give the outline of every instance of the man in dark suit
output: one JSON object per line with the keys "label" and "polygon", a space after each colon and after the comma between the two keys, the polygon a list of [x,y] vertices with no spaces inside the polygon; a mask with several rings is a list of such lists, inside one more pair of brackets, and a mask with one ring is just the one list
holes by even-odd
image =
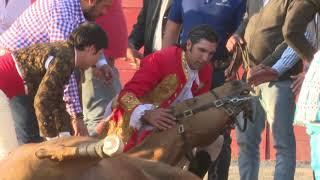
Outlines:
{"label": "man in dark suit", "polygon": [[[165,27],[167,14],[173,0],[143,0],[143,6],[141,10],[137,19],[137,23],[133,27],[133,29],[129,36],[128,43],[127,55],[127,59],[134,60],[137,64],[141,58],[153,52],[161,49],[162,45],[162,35],[164,27]],[[140,53],[139,51],[144,45],[144,54]]]}

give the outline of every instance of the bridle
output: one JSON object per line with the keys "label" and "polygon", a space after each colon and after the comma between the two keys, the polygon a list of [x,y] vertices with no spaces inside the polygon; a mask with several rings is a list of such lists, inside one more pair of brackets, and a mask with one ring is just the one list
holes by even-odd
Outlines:
{"label": "bridle", "polygon": [[[183,119],[191,117],[200,112],[207,110],[211,108],[223,109],[230,118],[232,119],[231,124],[236,124],[241,131],[242,131],[246,130],[247,118],[245,118],[244,128],[241,128],[237,120],[236,121],[236,117],[242,110],[241,105],[242,105],[252,99],[253,97],[249,95],[249,90],[243,90],[248,92],[237,92],[232,95],[226,97],[220,98],[217,93],[213,90],[211,90],[212,95],[216,98],[216,100],[212,102],[208,103],[196,108],[192,108],[184,111],[175,115],[176,118],[178,123],[178,134],[180,134],[184,142],[184,148],[186,151],[186,156],[190,162],[194,157],[192,150],[193,149],[189,141],[187,140],[185,128],[183,124]],[[246,95],[241,95],[241,93],[245,94]]]}

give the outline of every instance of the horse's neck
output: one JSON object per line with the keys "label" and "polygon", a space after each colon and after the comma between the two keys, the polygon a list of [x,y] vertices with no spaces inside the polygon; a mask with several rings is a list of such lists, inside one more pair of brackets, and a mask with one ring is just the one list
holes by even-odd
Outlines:
{"label": "horse's neck", "polygon": [[197,114],[196,114],[183,122],[184,129],[187,142],[193,147],[201,147],[206,146],[212,143],[218,136],[225,127],[228,122],[229,122],[229,118],[225,111],[221,108],[219,109],[215,108],[211,108],[201,113]]}
{"label": "horse's neck", "polygon": [[[182,137],[178,132],[177,127],[165,131],[153,133],[148,137],[139,145],[134,148],[128,152],[130,156],[143,158],[163,162],[171,165],[175,165],[181,160],[185,153],[186,149],[184,146],[184,141]],[[184,139],[189,143],[191,147],[199,146],[203,146],[211,144],[216,138],[224,127],[228,119],[224,110],[220,109],[212,109],[205,113],[207,114],[205,119],[202,119],[203,115],[198,117],[194,116],[192,118],[185,121],[182,121],[184,128],[186,138]],[[215,114],[214,118],[211,114]]]}
{"label": "horse's neck", "polygon": [[145,139],[141,144],[129,151],[128,152],[129,155],[133,157],[137,157],[163,162],[171,165],[175,165],[180,161],[184,154],[183,144],[184,144],[182,137],[177,133],[177,128],[173,128],[166,131],[159,132],[155,132]]}

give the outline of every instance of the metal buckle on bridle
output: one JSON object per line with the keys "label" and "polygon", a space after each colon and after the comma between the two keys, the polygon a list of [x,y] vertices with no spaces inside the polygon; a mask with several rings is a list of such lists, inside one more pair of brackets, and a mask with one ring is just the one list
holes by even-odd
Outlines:
{"label": "metal buckle on bridle", "polygon": [[178,128],[178,132],[179,134],[183,134],[185,131],[183,124],[179,124]]}
{"label": "metal buckle on bridle", "polygon": [[194,115],[193,110],[189,109],[191,110],[187,110],[183,112],[183,116],[185,117],[189,117]]}
{"label": "metal buckle on bridle", "polygon": [[241,100],[238,98],[233,98],[229,100],[232,104],[235,104],[239,102]]}
{"label": "metal buckle on bridle", "polygon": [[235,113],[234,112],[230,107],[226,108],[225,109],[225,110],[229,116],[231,116]]}
{"label": "metal buckle on bridle", "polygon": [[220,107],[224,105],[224,103],[220,98],[219,100],[215,100],[214,103],[215,107],[219,108]]}

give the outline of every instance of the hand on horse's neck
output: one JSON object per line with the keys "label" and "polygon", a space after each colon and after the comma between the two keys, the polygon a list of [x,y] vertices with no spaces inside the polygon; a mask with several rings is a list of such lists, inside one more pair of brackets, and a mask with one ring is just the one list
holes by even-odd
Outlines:
{"label": "hand on horse's neck", "polygon": [[[154,132],[148,137],[139,145],[128,151],[128,154],[133,157],[143,158],[163,162],[172,165],[177,165],[183,157],[185,153],[184,141],[182,137],[178,132],[177,127],[164,131],[160,132]],[[226,121],[228,121],[224,111],[220,109],[213,109],[215,116],[207,120],[190,119],[183,121],[183,123],[186,135],[186,138],[192,147],[201,146],[206,146],[212,143],[218,136]]]}

